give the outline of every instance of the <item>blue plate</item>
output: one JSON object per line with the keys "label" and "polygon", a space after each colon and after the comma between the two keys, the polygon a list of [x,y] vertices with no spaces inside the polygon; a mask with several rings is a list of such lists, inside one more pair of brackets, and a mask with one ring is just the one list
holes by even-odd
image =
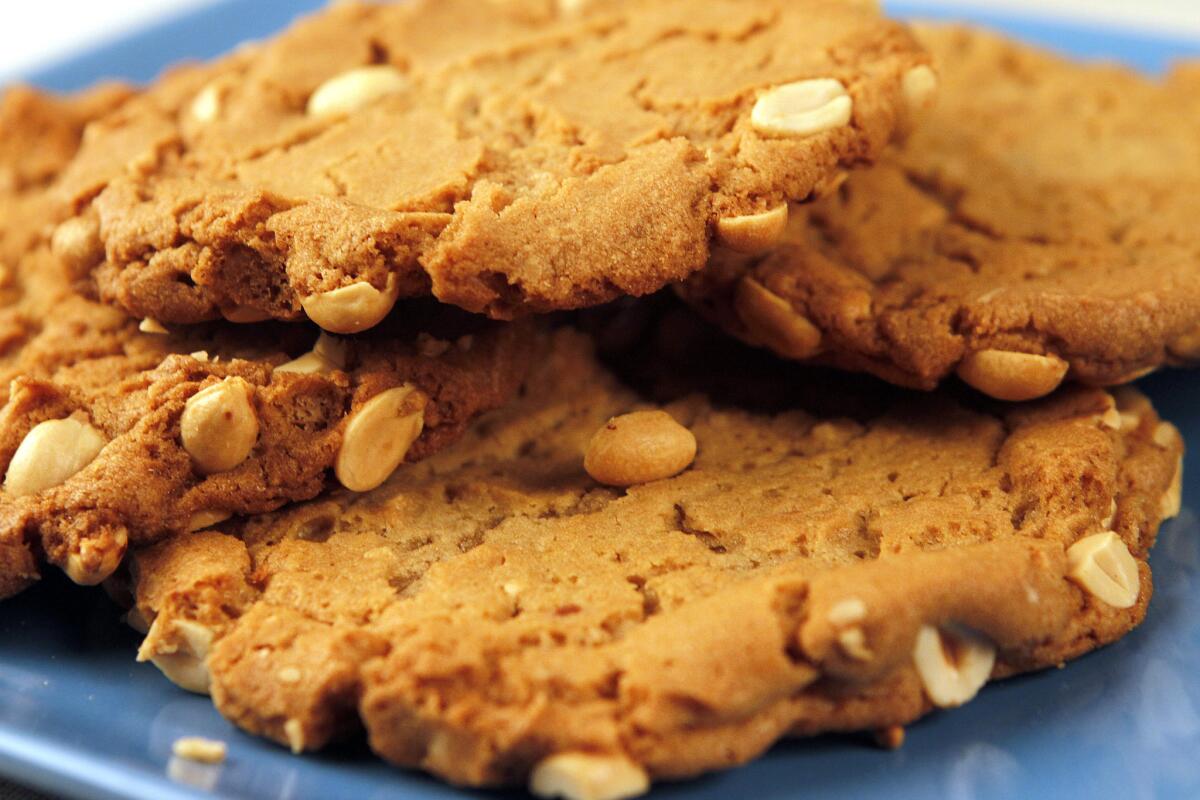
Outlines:
{"label": "blue plate", "polygon": [[[910,728],[907,745],[897,752],[883,752],[854,737],[781,743],[759,761],[743,769],[657,790],[655,796],[690,800],[855,797],[979,799],[1025,797],[1200,798],[1200,546],[1197,517],[1186,504],[1181,518],[1163,527],[1152,561],[1157,589],[1145,624],[1119,643],[1060,670],[1001,682],[958,711],[934,715]],[[217,796],[285,800],[348,798],[462,798],[465,793],[378,763],[361,746],[302,758],[238,732],[216,714],[208,700],[175,690],[152,666],[133,663],[138,637],[117,622],[117,612],[103,594],[51,578],[23,596],[0,605],[0,774],[47,791],[74,797],[166,800]],[[211,57],[246,38],[265,36],[321,2],[317,0],[228,0],[196,14],[178,18],[32,77],[37,84],[58,89],[74,89],[106,75],[144,80],[180,57]],[[1200,54],[1200,45],[1007,17],[974,15],[977,20],[1076,55],[1119,59],[1149,71],[1160,71],[1171,58]],[[1179,424],[1188,442],[1200,442],[1200,376],[1169,372],[1142,382],[1165,416]],[[229,743],[229,759],[221,766],[203,766],[171,759],[172,742],[185,734],[219,738]],[[1200,498],[1200,455],[1189,455],[1185,499]],[[920,11],[919,3],[892,3],[895,13]]]}

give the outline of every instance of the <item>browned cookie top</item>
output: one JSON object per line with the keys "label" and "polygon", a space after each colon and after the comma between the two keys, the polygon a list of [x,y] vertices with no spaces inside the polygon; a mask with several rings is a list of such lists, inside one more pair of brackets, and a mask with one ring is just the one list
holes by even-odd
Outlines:
{"label": "browned cookie top", "polygon": [[[663,408],[693,433],[700,447],[693,466],[677,476],[616,491],[598,484],[584,471],[584,452],[596,430],[621,431],[628,420],[606,421],[648,405],[599,366],[582,336],[566,330],[532,376],[524,398],[480,420],[458,447],[410,468],[368,495],[340,494],[213,532],[168,540],[134,555],[137,604],[130,620],[149,629],[141,654],[188,688],[211,692],[220,711],[245,729],[306,751],[365,726],[375,752],[397,764],[420,767],[459,784],[531,783],[540,794],[557,787],[569,797],[630,796],[654,779],[686,776],[752,759],[782,735],[903,725],[933,708],[966,703],[989,678],[1059,663],[1115,639],[1141,621],[1151,589],[1146,557],[1161,519],[1177,511],[1180,438],[1137,394],[1079,388],[1022,408],[868,389],[864,398],[831,382],[822,387],[845,407],[880,406],[856,419],[791,410],[761,414],[692,394]],[[739,374],[745,352],[726,360],[709,348],[708,370]],[[773,404],[788,408],[795,386],[774,380]],[[676,364],[650,359],[642,347],[647,374],[675,370]],[[629,454],[644,465],[666,453],[640,448]]]}
{"label": "browned cookie top", "polygon": [[[38,575],[38,556],[62,566],[76,581],[98,582],[114,570],[129,543],[149,542],[170,533],[206,527],[231,515],[274,509],[288,501],[311,498],[334,481],[362,492],[377,485],[403,462],[421,459],[453,442],[476,414],[504,403],[516,393],[539,339],[531,326],[494,323],[430,303],[410,303],[369,336],[334,338],[306,325],[208,325],[172,332],[153,320],[138,321],[74,293],[69,274],[47,245],[52,211],[46,200],[88,117],[120,101],[126,94],[105,88],[74,98],[56,99],[25,90],[12,91],[0,104],[0,172],[18,177],[0,187],[0,239],[5,267],[0,273],[0,490],[0,598],[20,590]],[[54,234],[59,250],[73,248],[69,226]]]}
{"label": "browned cookie top", "polygon": [[1200,88],[1196,66],[1182,67],[1159,83],[1114,66],[1080,65],[983,32],[929,27],[918,34],[934,54],[943,84],[938,104],[906,146],[885,157],[878,167],[853,174],[834,196],[794,212],[784,246],[766,258],[720,257],[684,291],[738,335],[794,359],[817,359],[850,369],[865,370],[903,385],[930,389],[952,372],[993,397],[1019,400],[1046,394],[1066,376],[1091,384],[1118,384],[1160,365],[1192,362],[1200,357],[1200,113]]}
{"label": "browned cookie top", "polygon": [[8,194],[46,187],[76,154],[86,124],[97,117],[116,108],[132,94],[127,87],[109,84],[72,96],[56,97],[25,86],[8,87],[0,98],[0,193]]}
{"label": "browned cookie top", "polygon": [[474,416],[512,398],[536,350],[533,326],[489,322],[441,307],[411,308],[366,336],[334,338],[306,326],[268,324],[251,326],[207,325],[169,333],[82,298],[52,278],[58,263],[43,249],[22,260],[18,272],[26,281],[22,301],[0,312],[0,325],[6,336],[0,359],[0,385],[6,387],[0,412],[0,470],[7,470],[0,502],[0,538],[27,542],[78,581],[93,584],[113,572],[129,542],[145,544],[170,533],[204,528],[232,515],[270,511],[289,501],[308,499],[335,482],[361,492],[375,487],[403,462],[417,461],[451,444]]}
{"label": "browned cookie top", "polygon": [[0,93],[0,265],[9,266],[27,250],[32,237],[43,233],[41,229],[55,220],[45,219],[51,204],[44,190],[75,155],[86,125],[91,120],[118,107],[131,95],[129,89],[115,85],[102,85],[90,91],[67,97],[54,97],[23,86],[11,87]]}
{"label": "browned cookie top", "polygon": [[92,271],[102,297],[140,315],[183,324],[218,318],[310,318],[332,333],[370,328],[399,296],[426,295],[498,318],[596,304],[620,295],[648,293],[703,266],[715,230],[737,231],[740,220],[786,201],[807,199],[842,167],[871,160],[893,136],[912,104],[924,102],[935,86],[924,56],[907,31],[864,4],[830,0],[600,0],[593,2],[424,0],[386,5],[339,4],[267,42],[211,66],[180,70],[93,129],[63,193],[93,245],[76,260],[80,271]]}

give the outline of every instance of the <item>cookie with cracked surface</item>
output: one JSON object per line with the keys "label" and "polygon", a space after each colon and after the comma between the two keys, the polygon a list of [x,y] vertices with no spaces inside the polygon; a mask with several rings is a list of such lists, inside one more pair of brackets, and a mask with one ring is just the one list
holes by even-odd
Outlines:
{"label": "cookie with cracked surface", "polygon": [[120,107],[132,94],[128,88],[115,84],[106,84],[76,95],[55,96],[22,86],[9,87],[0,96],[0,263],[9,268],[28,248],[33,240],[52,219],[47,219],[49,208],[55,204],[45,191],[75,155],[88,122]]}
{"label": "cookie with cracked surface", "polygon": [[951,28],[923,27],[916,32],[934,56],[943,82],[938,103],[912,138],[874,168],[853,173],[836,194],[793,214],[785,245],[765,258],[720,257],[685,288],[684,295],[738,336],[783,355],[870,372],[898,384],[928,389],[953,374],[993,397],[1017,401],[1046,394],[1067,378],[1098,386],[1123,383],[1163,364],[1190,364],[1200,360],[1200,240],[1194,219],[1200,208],[1200,92],[1195,65],[1181,67],[1160,83],[1117,67],[1076,64],[988,33]]}
{"label": "cookie with cracked surface", "polygon": [[[67,96],[54,96],[23,86],[10,87],[0,94],[0,352],[10,352],[22,335],[25,326],[18,323],[15,308],[24,293],[17,272],[18,262],[51,227],[54,220],[51,211],[56,205],[48,190],[60,172],[74,156],[89,121],[120,106],[130,95],[129,89],[116,85],[103,85],[89,91]],[[24,541],[0,536],[0,598],[14,591],[37,571],[35,554]]]}
{"label": "cookie with cracked surface", "polygon": [[[699,6],[686,0],[605,0],[577,3],[422,0],[406,4],[337,5],[275,38],[212,66],[180,70],[95,128],[61,195],[107,253],[104,261],[79,265],[93,276],[101,296],[137,315],[183,324],[215,319],[234,310],[287,321],[307,316],[331,333],[369,328],[398,297],[432,294],[442,301],[499,318],[597,304],[618,296],[647,294],[704,266],[713,235],[763,238],[754,219],[772,207],[813,196],[843,168],[872,160],[909,115],[905,76],[929,73],[925,56],[905,29],[864,5],[835,0],[720,0]],[[336,313],[350,291],[371,308],[349,320]]]}
{"label": "cookie with cracked surface", "polygon": [[[1060,663],[1122,636],[1143,618],[1151,587],[1146,557],[1168,505],[1182,442],[1139,395],[1081,388],[1023,407],[898,393],[858,419],[817,416],[802,410],[758,414],[693,395],[664,407],[699,440],[696,462],[681,475],[621,490],[600,486],[583,471],[584,450],[596,429],[646,403],[597,363],[585,338],[568,329],[536,371],[522,400],[481,419],[459,447],[406,470],[369,495],[340,494],[204,534],[170,539],[134,554],[135,618],[148,632],[139,654],[191,689],[210,692],[218,709],[240,727],[302,751],[363,729],[382,758],[466,785],[530,782],[535,792],[622,797],[645,790],[648,780],[680,778],[749,761],[782,736],[905,725],[933,708],[966,703],[987,680]],[[776,377],[774,401],[787,408],[791,391]],[[875,385],[864,409],[887,395]],[[737,373],[745,353],[720,366]]]}
{"label": "cookie with cracked surface", "polygon": [[87,249],[69,225],[54,231],[53,246],[63,260],[48,252],[59,174],[70,161],[89,121],[128,102],[130,91],[112,85],[61,99],[20,88],[8,91],[0,103],[0,302],[0,466],[5,478],[0,498],[0,598],[15,593],[37,578],[41,556],[64,567],[75,579],[93,583],[115,567],[128,543],[219,520],[224,515],[278,507],[287,500],[312,497],[325,483],[330,466],[341,483],[366,489],[405,458],[417,459],[452,442],[472,416],[513,395],[535,341],[529,329],[506,330],[430,307],[413,307],[408,318],[389,321],[373,336],[342,340],[324,337],[306,354],[317,332],[305,326],[202,327],[172,335],[151,319],[138,323],[72,292],[68,255]]}
{"label": "cookie with cracked surface", "polygon": [[[0,538],[14,554],[30,548],[83,584],[101,581],[116,568],[128,544],[148,543],[169,534],[207,527],[232,515],[270,511],[287,502],[310,499],[335,482],[359,492],[374,488],[403,463],[417,461],[455,442],[473,417],[514,397],[540,339],[531,323],[496,323],[433,303],[415,301],[368,335],[332,338],[307,325],[206,325],[171,331],[150,320],[139,322],[72,292],[59,262],[42,246],[19,263],[20,300],[1,310],[0,391]],[[15,558],[0,580],[0,597],[18,590],[36,576],[28,560]]]}
{"label": "cookie with cracked surface", "polygon": [[76,154],[86,125],[98,117],[115,110],[132,95],[132,90],[120,84],[104,84],[74,95],[57,96],[21,85],[6,88],[0,98],[0,193],[17,193],[46,187]]}

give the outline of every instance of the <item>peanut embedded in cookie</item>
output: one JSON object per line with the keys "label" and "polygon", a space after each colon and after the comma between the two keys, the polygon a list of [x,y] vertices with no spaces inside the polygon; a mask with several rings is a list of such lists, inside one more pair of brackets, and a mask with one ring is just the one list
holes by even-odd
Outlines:
{"label": "peanut embedded in cookie", "polygon": [[[1137,393],[1075,388],[1021,407],[982,403],[976,396],[915,395],[832,375],[766,373],[753,354],[673,328],[674,337],[639,337],[633,351],[613,357],[631,372],[672,381],[676,400],[622,386],[597,360],[587,339],[561,330],[519,400],[480,419],[456,447],[406,469],[369,494],[335,494],[198,535],[179,536],[133,553],[137,613],[151,623],[139,657],[158,662],[183,652],[202,673],[218,709],[238,726],[297,750],[315,750],[365,728],[371,747],[385,759],[467,785],[523,783],[542,795],[631,797],[655,781],[683,777],[752,760],[780,737],[860,729],[894,731],[933,709],[967,704],[989,680],[1061,663],[1121,637],[1143,618],[1150,591],[1149,554],[1183,445]],[[694,435],[698,449],[688,470],[620,490],[597,482],[583,466],[590,440],[609,420],[636,411],[654,426],[665,421],[658,407]],[[674,360],[653,352],[653,340],[677,349],[682,338],[697,346]],[[721,381],[739,391],[751,386],[751,403],[732,402],[718,391]]]}
{"label": "peanut embedded in cookie", "polygon": [[[1200,211],[1200,90],[1184,66],[1160,82],[1114,66],[1081,65],[986,32],[923,26],[916,33],[934,55],[942,87],[936,106],[926,111],[916,132],[875,166],[852,174],[837,190],[810,206],[793,208],[781,247],[766,254],[733,241],[680,290],[687,299],[734,335],[783,356],[864,371],[901,385],[929,390],[953,375],[986,395],[1014,402],[1046,396],[1066,380],[1104,386],[1129,382],[1163,365],[1200,362],[1200,230],[1194,221]],[[909,88],[918,93],[924,78],[914,78]]]}
{"label": "peanut embedded in cookie", "polygon": [[916,75],[929,92],[936,81],[924,54],[905,28],[864,5],[834,0],[612,0],[575,4],[421,0],[395,4],[340,3],[270,40],[211,64],[175,70],[117,112],[96,123],[58,194],[72,221],[97,232],[91,259],[81,264],[105,301],[168,324],[239,318],[309,319],[331,333],[356,333],[376,325],[400,298],[427,295],[497,319],[594,305],[625,295],[646,295],[703,267],[713,237],[750,247],[768,246],[781,227],[750,221],[826,190],[843,170],[872,160],[909,122]]}

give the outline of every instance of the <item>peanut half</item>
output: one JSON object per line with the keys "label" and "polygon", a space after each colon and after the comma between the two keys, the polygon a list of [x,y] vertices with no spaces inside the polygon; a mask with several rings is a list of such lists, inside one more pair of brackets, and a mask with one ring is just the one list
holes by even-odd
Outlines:
{"label": "peanut half", "polygon": [[531,774],[530,793],[543,798],[563,798],[567,800],[622,800],[644,794],[649,788],[649,779],[644,769],[625,757],[577,752],[568,752],[550,756],[537,764]]}
{"label": "peanut half", "polygon": [[35,426],[24,438],[11,459],[5,479],[4,490],[13,497],[34,494],[60,485],[90,464],[105,446],[106,440],[101,432],[89,424],[73,418],[44,421]]}
{"label": "peanut half", "polygon": [[1139,567],[1124,542],[1115,532],[1105,531],[1079,540],[1067,550],[1069,568],[1068,576],[1090,594],[1106,604],[1116,608],[1130,608],[1136,603],[1140,592]]}
{"label": "peanut half", "polygon": [[315,90],[307,103],[307,113],[314,116],[328,116],[349,114],[384,96],[402,91],[408,86],[408,79],[397,68],[387,65],[381,65],[352,69],[329,79]]}
{"label": "peanut half", "polygon": [[399,292],[395,275],[389,275],[385,290],[381,291],[369,283],[359,282],[330,291],[311,295],[303,299],[301,304],[308,317],[325,331],[340,334],[358,333],[372,328],[384,319],[395,305]]}
{"label": "peanut half", "polygon": [[934,705],[945,708],[963,705],[974,697],[990,677],[996,656],[995,647],[980,635],[956,626],[946,626],[940,629],[929,625],[924,625],[918,630],[913,657],[918,674],[927,694]]}
{"label": "peanut half", "polygon": [[695,459],[697,448],[696,437],[664,411],[641,411],[613,418],[592,437],[585,454],[584,466],[589,475],[599,483],[612,486],[626,487],[672,477],[687,469]]}
{"label": "peanut half", "polygon": [[836,79],[819,78],[796,82],[773,88],[760,96],[752,110],[751,123],[758,132],[779,136],[806,137],[848,125],[852,116],[853,102],[844,85]]}
{"label": "peanut half", "polygon": [[427,400],[415,387],[404,385],[384,392],[372,398],[352,414],[347,423],[342,443],[335,462],[335,474],[344,487],[352,491],[363,492],[370,491],[385,482],[405,459],[410,448],[420,435],[424,425],[424,407]]}
{"label": "peanut half", "polygon": [[1048,395],[1061,384],[1068,371],[1069,363],[1056,356],[1003,351],[991,349],[971,353],[958,366],[958,376],[970,386],[996,399],[1007,401],[1027,401]]}
{"label": "peanut half", "polygon": [[183,446],[199,470],[207,474],[223,472],[236,468],[248,458],[258,438],[259,424],[253,404],[252,388],[243,378],[234,377],[226,379],[199,392],[187,401],[181,420],[181,434]]}

